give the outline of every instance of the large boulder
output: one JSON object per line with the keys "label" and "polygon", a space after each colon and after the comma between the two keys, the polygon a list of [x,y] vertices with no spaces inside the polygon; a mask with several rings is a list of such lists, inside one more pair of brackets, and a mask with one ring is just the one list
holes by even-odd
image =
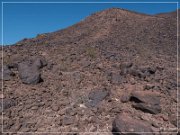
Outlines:
{"label": "large boulder", "polygon": [[112,131],[114,135],[131,135],[129,134],[136,135],[144,135],[144,132],[148,132],[148,135],[152,135],[153,130],[151,129],[151,125],[148,123],[144,121],[140,120],[139,120],[132,118],[126,114],[121,114],[119,115],[115,118],[113,122],[112,127],[113,128]]}
{"label": "large boulder", "polygon": [[28,84],[36,84],[42,81],[43,81],[41,77],[40,69],[44,67],[45,66],[47,66],[47,61],[43,58],[38,57],[40,58],[35,58],[32,60],[20,63],[18,66],[19,76],[23,83]]}
{"label": "large boulder", "polygon": [[42,81],[41,75],[39,69],[39,67],[37,66],[31,65],[27,63],[20,63],[18,66],[19,76],[23,83],[28,84],[36,84]]}

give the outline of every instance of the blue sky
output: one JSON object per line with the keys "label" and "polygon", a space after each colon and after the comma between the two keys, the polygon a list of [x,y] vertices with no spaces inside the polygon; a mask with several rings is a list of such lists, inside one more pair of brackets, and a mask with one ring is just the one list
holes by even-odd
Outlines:
{"label": "blue sky", "polygon": [[[9,3],[4,3],[3,6],[3,12],[4,10],[3,17],[3,30],[4,30],[3,34],[3,38],[4,44],[13,44],[18,41],[24,38],[30,38],[34,37],[38,34],[42,33],[51,32],[61,29],[65,28],[78,22],[93,13],[99,11],[109,8],[113,7],[122,8],[142,13],[150,14],[154,14],[174,11],[178,8],[176,3],[161,4],[153,3],[155,4],[145,4],[136,3],[138,4],[116,3],[112,4],[108,3],[109,4],[102,3],[98,4],[93,3],[89,4],[85,3],[74,4],[70,3],[66,4],[59,3],[51,4],[45,4],[41,3],[41,4],[34,3],[29,4]],[[88,0],[87,1],[81,0],[79,1],[88,2]],[[36,0],[31,0],[31,2],[32,2]],[[103,2],[108,2],[104,0]],[[101,2],[103,1],[99,1],[97,2]],[[162,1],[165,2],[166,0]],[[173,2],[173,0],[170,1]],[[90,1],[93,2],[92,0]],[[153,2],[152,0],[150,1]]]}

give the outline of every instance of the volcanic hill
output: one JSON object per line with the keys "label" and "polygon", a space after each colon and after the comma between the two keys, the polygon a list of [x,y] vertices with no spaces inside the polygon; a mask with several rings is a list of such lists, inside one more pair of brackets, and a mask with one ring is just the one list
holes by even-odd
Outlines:
{"label": "volcanic hill", "polygon": [[135,132],[139,135],[143,135],[139,132],[149,132],[154,135],[154,132],[177,132],[178,123],[177,118],[177,89],[179,86],[177,80],[177,74],[180,70],[177,67],[177,51],[179,52],[177,45],[177,12],[154,15],[147,15],[116,8],[112,8],[99,12],[95,13],[78,23],[65,29],[50,33],[40,34],[37,37],[29,39],[24,39],[13,45],[3,47],[3,78],[3,92],[1,91],[0,98],[4,100],[0,102],[3,107],[0,107],[0,111],[3,112],[3,132],[43,132],[48,134],[57,132],[67,134],[83,134],[83,132],[95,133],[111,135],[112,134],[124,134],[121,132]]}

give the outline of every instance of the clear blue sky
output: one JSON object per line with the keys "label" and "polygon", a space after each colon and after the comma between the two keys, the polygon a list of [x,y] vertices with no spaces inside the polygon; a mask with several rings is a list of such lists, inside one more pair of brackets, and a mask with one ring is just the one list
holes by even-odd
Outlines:
{"label": "clear blue sky", "polygon": [[[60,3],[52,4],[28,4],[8,3],[4,3],[3,7],[4,14],[3,21],[4,25],[3,27],[4,31],[3,36],[4,44],[12,44],[24,38],[30,38],[34,37],[38,34],[42,33],[51,32],[64,28],[65,28],[78,22],[93,13],[102,10],[113,7],[122,8],[142,13],[151,14],[155,14],[159,13],[175,11],[177,9],[177,5],[176,3],[172,4],[137,4],[124,4],[120,3],[112,4],[103,4],[105,3],[98,4],[92,3],[94,4],[64,4]],[[89,0],[78,0],[80,1],[87,2],[91,0]],[[102,2],[107,2],[106,0],[102,0],[104,1]],[[145,2],[147,1],[143,0],[141,1]],[[174,0],[168,0],[172,2]],[[32,1],[30,2],[34,1],[36,0],[30,0]],[[163,0],[164,2],[167,0]],[[121,0],[122,3],[123,0]],[[93,2],[92,0],[90,1]],[[41,2],[43,1],[38,1]]]}

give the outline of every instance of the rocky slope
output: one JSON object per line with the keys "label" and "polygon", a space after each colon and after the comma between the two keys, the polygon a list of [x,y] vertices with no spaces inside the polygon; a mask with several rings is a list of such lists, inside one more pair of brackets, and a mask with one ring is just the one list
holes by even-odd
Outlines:
{"label": "rocky slope", "polygon": [[4,46],[3,53],[3,92],[1,88],[0,98],[3,99],[3,106],[0,110],[3,114],[3,132],[43,132],[49,135],[52,132],[59,134],[84,134],[96,133],[109,135],[114,134],[123,134],[123,132],[135,132],[139,135],[143,132],[148,132],[151,134],[159,134],[165,132],[170,132],[166,134],[178,134],[173,132],[177,132],[178,121],[177,120],[177,89],[178,85],[177,80],[179,69],[177,69],[177,39],[177,23],[176,12],[151,16],[132,12],[125,10],[116,8],[112,8],[94,14],[88,17],[84,20],[66,29],[50,33],[42,34],[32,39],[25,39],[11,46]]}

